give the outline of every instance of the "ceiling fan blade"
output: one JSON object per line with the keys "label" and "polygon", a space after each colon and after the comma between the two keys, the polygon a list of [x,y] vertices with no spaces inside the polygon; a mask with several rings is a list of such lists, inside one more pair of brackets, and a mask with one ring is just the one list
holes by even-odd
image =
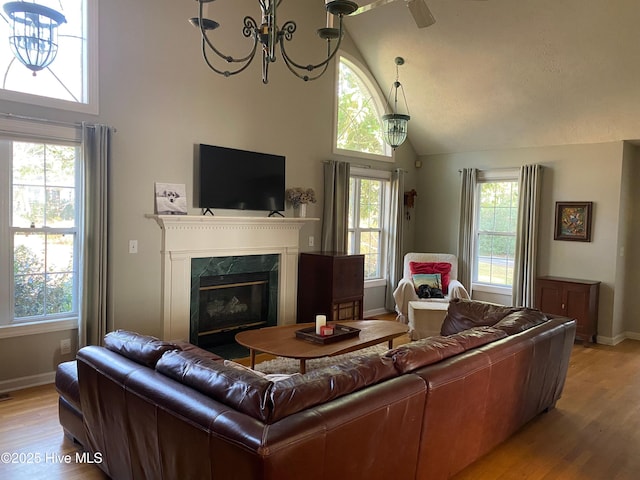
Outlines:
{"label": "ceiling fan blade", "polygon": [[409,9],[419,29],[420,28],[424,28],[429,26],[435,23],[436,21],[431,12],[427,6],[424,0],[407,0],[406,2]]}
{"label": "ceiling fan blade", "polygon": [[351,16],[361,14],[378,7],[386,4],[394,2],[398,0],[376,0],[366,5],[364,5],[358,8],[355,12],[351,14]]}

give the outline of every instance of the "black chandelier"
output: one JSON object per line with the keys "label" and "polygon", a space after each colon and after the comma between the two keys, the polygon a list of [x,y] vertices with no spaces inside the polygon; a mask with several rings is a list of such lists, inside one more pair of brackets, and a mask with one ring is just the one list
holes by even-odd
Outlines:
{"label": "black chandelier", "polygon": [[[260,44],[262,52],[262,82],[267,85],[269,65],[276,61],[276,47],[279,45],[282,58],[285,64],[294,75],[305,81],[315,80],[324,74],[329,63],[339,49],[343,34],[343,17],[356,11],[359,7],[355,2],[343,0],[325,0],[325,8],[327,12],[327,25],[317,31],[320,38],[327,41],[327,56],[325,60],[317,64],[302,65],[293,61],[286,52],[284,40],[291,41],[296,30],[296,23],[292,21],[286,21],[280,29],[277,23],[277,8],[283,0],[258,0],[261,10],[262,19],[260,25],[250,16],[244,16],[242,32],[244,37],[253,39],[253,46],[245,57],[237,58],[223,54],[213,44],[207,33],[221,26],[216,21],[203,17],[203,4],[214,0],[196,0],[199,4],[199,16],[188,20],[201,31],[201,45],[203,57],[209,68],[215,72],[226,77],[237,74],[246,69],[253,60]],[[230,64],[237,64],[235,69],[222,70],[214,66],[209,57],[209,51],[213,52],[224,61]],[[336,15],[339,20],[339,27],[335,29],[333,20]],[[332,50],[331,41],[337,39],[337,43]]]}
{"label": "black chandelier", "polygon": [[[399,66],[403,65],[405,61],[402,57],[395,57],[396,71],[396,80],[392,85],[389,94],[389,99],[388,103],[391,104],[391,94],[394,93],[393,109],[392,113],[383,115],[382,117],[383,129],[383,135],[385,142],[391,146],[394,150],[406,140],[408,131],[408,122],[410,119],[407,102],[402,85],[399,81]],[[398,89],[401,91],[405,106],[406,114],[398,113]]]}
{"label": "black chandelier", "polygon": [[9,39],[11,50],[16,58],[36,75],[36,72],[45,68],[55,60],[58,49],[58,36],[57,29],[59,25],[66,22],[64,15],[54,9],[35,3],[17,1],[4,4],[3,9],[10,19],[11,32]]}

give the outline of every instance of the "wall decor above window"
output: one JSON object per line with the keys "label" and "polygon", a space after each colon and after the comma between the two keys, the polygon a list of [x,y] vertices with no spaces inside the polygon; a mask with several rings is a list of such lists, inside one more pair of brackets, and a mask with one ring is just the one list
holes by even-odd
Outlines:
{"label": "wall decor above window", "polygon": [[563,240],[591,242],[592,211],[593,202],[556,202],[554,236],[554,240]]}

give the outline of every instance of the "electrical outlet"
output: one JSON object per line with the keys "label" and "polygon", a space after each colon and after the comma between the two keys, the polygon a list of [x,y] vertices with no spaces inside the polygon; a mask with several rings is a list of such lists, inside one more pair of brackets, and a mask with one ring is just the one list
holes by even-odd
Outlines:
{"label": "electrical outlet", "polygon": [[314,241],[314,236],[309,236],[308,239],[308,245],[309,247],[313,247],[315,242]]}
{"label": "electrical outlet", "polygon": [[132,254],[137,254],[138,252],[138,244],[137,240],[130,240],[129,243],[129,253]]}
{"label": "electrical outlet", "polygon": [[71,339],[62,339],[64,340],[60,340],[60,352],[62,355],[66,355],[71,353]]}

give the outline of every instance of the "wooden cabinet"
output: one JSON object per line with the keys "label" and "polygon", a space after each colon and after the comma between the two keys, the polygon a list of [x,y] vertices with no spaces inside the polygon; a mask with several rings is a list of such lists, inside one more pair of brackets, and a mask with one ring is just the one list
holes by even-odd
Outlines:
{"label": "wooden cabinet", "polygon": [[364,273],[364,255],[351,255],[333,252],[315,252],[313,253],[301,253],[299,261],[297,310],[297,323],[314,322],[316,314],[325,314],[330,321],[363,319]]}
{"label": "wooden cabinet", "polygon": [[576,339],[595,343],[597,332],[598,302],[600,282],[557,277],[538,277],[536,284],[536,307],[546,313],[555,314],[577,319]]}

